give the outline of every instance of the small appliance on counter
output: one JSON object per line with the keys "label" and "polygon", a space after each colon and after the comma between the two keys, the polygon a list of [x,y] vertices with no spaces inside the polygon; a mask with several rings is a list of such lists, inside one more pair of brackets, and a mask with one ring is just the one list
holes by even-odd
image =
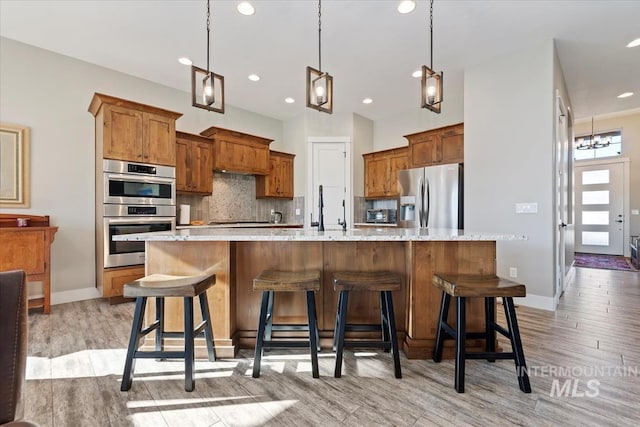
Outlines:
{"label": "small appliance on counter", "polygon": [[376,223],[391,224],[395,224],[397,220],[397,209],[367,209],[366,216],[366,223]]}

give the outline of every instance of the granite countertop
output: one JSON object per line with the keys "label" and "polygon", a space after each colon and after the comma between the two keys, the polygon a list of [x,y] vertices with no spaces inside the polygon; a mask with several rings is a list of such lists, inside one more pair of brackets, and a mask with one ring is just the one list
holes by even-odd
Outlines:
{"label": "granite countertop", "polygon": [[354,226],[365,227],[397,227],[397,223],[378,223],[362,222],[361,222],[354,223]]}
{"label": "granite countertop", "polygon": [[172,231],[118,235],[113,237],[113,241],[470,241],[527,240],[527,236],[501,233],[476,232],[452,229],[422,229],[389,227],[385,228],[370,228],[350,229],[346,231],[338,230],[331,230],[320,232],[316,229],[288,228],[216,228],[204,226]]}
{"label": "granite countertop", "polygon": [[210,229],[233,228],[300,228],[304,227],[304,224],[288,223],[279,223],[257,222],[235,222],[233,223],[212,223],[205,225],[177,225],[176,228],[177,230],[188,229]]}

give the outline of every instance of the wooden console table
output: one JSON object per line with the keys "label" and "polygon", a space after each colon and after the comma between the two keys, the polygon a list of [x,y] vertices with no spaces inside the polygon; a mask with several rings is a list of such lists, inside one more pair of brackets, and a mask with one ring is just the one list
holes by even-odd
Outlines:
{"label": "wooden console table", "polygon": [[[25,271],[28,281],[41,281],[43,285],[43,298],[29,299],[29,308],[37,308],[42,307],[45,313],[50,313],[50,246],[59,227],[49,227],[49,216],[39,216],[15,214],[0,214],[0,271],[4,271],[21,269]],[[28,218],[27,226],[17,227],[17,218]]]}

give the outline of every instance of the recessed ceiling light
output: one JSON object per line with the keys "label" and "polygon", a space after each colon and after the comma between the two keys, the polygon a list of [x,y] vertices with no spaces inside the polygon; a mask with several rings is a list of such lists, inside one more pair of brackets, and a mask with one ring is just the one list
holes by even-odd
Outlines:
{"label": "recessed ceiling light", "polygon": [[400,2],[397,8],[397,9],[399,13],[404,14],[412,12],[415,8],[416,4],[415,1],[409,0],[404,0]]}
{"label": "recessed ceiling light", "polygon": [[290,97],[286,97],[288,98],[285,98],[285,102],[290,104],[295,102],[296,101],[292,98]]}
{"label": "recessed ceiling light", "polygon": [[259,76],[255,74],[252,74],[248,76],[248,79],[255,82],[260,80],[260,76]]}
{"label": "recessed ceiling light", "polygon": [[619,95],[618,94],[618,98],[626,98],[631,96],[635,93],[631,92],[626,92],[624,93],[623,93]]}
{"label": "recessed ceiling light", "polygon": [[637,38],[629,43],[626,47],[630,47],[628,48],[640,46],[640,38]]}
{"label": "recessed ceiling light", "polygon": [[361,101],[365,104],[370,104],[374,101],[370,98],[366,98]]}
{"label": "recessed ceiling light", "polygon": [[417,78],[422,76],[422,70],[417,70],[412,73],[412,77]]}
{"label": "recessed ceiling light", "polygon": [[180,57],[178,60],[181,64],[186,65],[192,65],[192,61],[189,58],[185,57]]}
{"label": "recessed ceiling light", "polygon": [[238,12],[244,15],[249,16],[254,14],[255,13],[255,9],[249,2],[245,1],[238,3],[237,8]]}

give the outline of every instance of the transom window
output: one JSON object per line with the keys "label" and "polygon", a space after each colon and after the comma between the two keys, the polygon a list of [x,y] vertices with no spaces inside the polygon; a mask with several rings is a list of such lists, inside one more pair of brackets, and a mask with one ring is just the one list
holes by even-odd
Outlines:
{"label": "transom window", "polygon": [[575,147],[582,145],[588,145],[592,137],[591,135],[586,135],[578,137],[575,140],[573,152],[575,160],[588,160],[609,157],[621,156],[622,139],[620,131],[613,131],[593,135],[595,141],[601,141],[610,140],[609,145],[600,148],[578,149]]}

